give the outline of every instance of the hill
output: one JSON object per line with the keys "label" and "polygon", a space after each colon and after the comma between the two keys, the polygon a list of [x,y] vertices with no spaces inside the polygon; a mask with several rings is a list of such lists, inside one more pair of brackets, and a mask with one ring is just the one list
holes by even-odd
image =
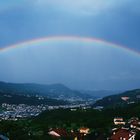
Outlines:
{"label": "hill", "polygon": [[14,94],[6,93],[1,93],[0,91],[0,105],[4,103],[11,104],[20,104],[35,105],[39,105],[43,104],[44,105],[54,105],[52,106],[59,105],[64,105],[69,103],[67,102],[62,100],[58,100],[45,97],[37,96],[31,96],[27,95],[29,96],[23,95]]}
{"label": "hill", "polygon": [[62,84],[53,84],[49,85],[37,84],[18,84],[12,83],[0,82],[0,93],[7,93],[21,95],[31,95],[35,96],[36,95],[45,96],[49,98],[57,99],[62,100],[67,100],[72,101],[79,100],[87,100],[93,98],[93,96],[86,94],[84,94],[78,91],[74,90],[71,89]]}
{"label": "hill", "polygon": [[138,103],[140,102],[140,89],[134,89],[136,90],[132,90],[124,92],[119,94],[107,96],[97,101],[96,102],[94,105],[95,106],[112,107],[121,106],[125,106],[129,104]]}

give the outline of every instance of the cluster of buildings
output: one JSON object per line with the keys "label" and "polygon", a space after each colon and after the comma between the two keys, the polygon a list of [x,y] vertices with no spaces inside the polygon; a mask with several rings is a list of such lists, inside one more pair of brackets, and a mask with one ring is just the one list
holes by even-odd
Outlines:
{"label": "cluster of buildings", "polygon": [[83,140],[86,135],[90,133],[90,129],[85,127],[80,127],[82,128],[78,128],[80,129],[76,131],[70,130],[72,131],[67,131],[66,129],[58,128],[52,129],[52,127],[48,133],[50,135],[55,138],[68,138],[69,137],[74,139],[72,140]]}
{"label": "cluster of buildings", "polygon": [[17,104],[11,104],[3,103],[1,106],[0,116],[0,120],[15,120],[15,121],[19,119],[25,118],[29,118],[32,117],[37,116],[42,112],[46,110],[64,109],[71,109],[71,111],[76,111],[78,107],[79,108],[86,109],[90,107],[86,104],[82,104],[66,105],[51,106],[45,105],[33,105],[21,104],[15,105]]}
{"label": "cluster of buildings", "polygon": [[[121,117],[116,117],[118,118],[114,118],[114,124],[115,128],[112,129],[112,131],[108,137],[103,136],[103,134],[96,134],[98,133],[92,134],[95,136],[93,137],[92,135],[92,138],[88,140],[91,140],[123,140],[136,140],[136,136],[139,131],[140,133],[140,121],[137,117],[133,117],[128,120],[129,121],[123,121],[125,120]],[[66,130],[61,128],[57,128],[53,129],[51,128],[49,132],[47,133],[51,136],[57,139],[66,138],[70,137],[74,139],[72,140],[85,140],[85,137],[91,134],[92,133],[90,129],[85,127],[82,127],[75,131],[71,130],[72,131],[68,131]]]}
{"label": "cluster of buildings", "polygon": [[85,110],[91,108],[91,106],[90,105],[85,103],[80,103],[82,104],[71,104],[65,105],[51,106],[47,106],[48,111],[49,110],[60,109],[71,109],[71,111],[75,111],[79,108]]}
{"label": "cluster of buildings", "polygon": [[112,134],[110,138],[107,139],[110,140],[135,140],[136,133],[137,134],[140,130],[140,121],[137,117],[133,117],[127,121],[123,121],[125,120],[121,117],[116,117],[118,118],[114,118],[114,124],[116,127],[112,129]]}
{"label": "cluster of buildings", "polygon": [[14,105],[16,104],[11,104],[3,103],[1,107],[2,107],[2,111],[0,113],[0,120],[15,120],[15,121],[22,118],[26,118],[39,115],[42,111],[46,110],[47,107],[43,105],[33,106],[32,104],[32,106],[24,104]]}

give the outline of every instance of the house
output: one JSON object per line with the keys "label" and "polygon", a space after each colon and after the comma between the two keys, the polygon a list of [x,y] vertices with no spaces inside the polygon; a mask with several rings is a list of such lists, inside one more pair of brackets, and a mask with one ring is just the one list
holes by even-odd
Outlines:
{"label": "house", "polygon": [[135,140],[135,136],[136,134],[128,129],[122,128],[121,128],[116,131],[114,131],[112,135],[109,139],[110,140]]}
{"label": "house", "polygon": [[135,129],[136,128],[140,127],[140,123],[139,118],[135,117],[132,117],[129,121],[128,123],[130,124],[130,127]]}
{"label": "house", "polygon": [[139,121],[134,120],[134,122],[133,120],[130,124],[130,127],[135,129],[136,128],[139,126]]}
{"label": "house", "polygon": [[117,117],[115,118],[114,119],[114,124],[117,125],[125,125],[125,123],[122,117]]}
{"label": "house", "polygon": [[79,130],[79,132],[85,134],[83,135],[87,135],[89,133],[90,129],[85,127],[81,127]]}
{"label": "house", "polygon": [[84,138],[84,133],[75,132],[71,131],[72,132],[67,132],[66,130],[61,128],[56,128],[58,129],[49,129],[51,130],[47,133],[53,137],[58,138],[73,138],[75,140],[83,140]]}
{"label": "house", "polygon": [[130,99],[130,97],[129,97],[125,96],[120,98],[124,101],[126,101]]}
{"label": "house", "polygon": [[47,133],[50,135],[56,137],[60,137],[60,134],[58,133],[54,130],[51,131]]}
{"label": "house", "polygon": [[134,121],[139,121],[139,118],[137,117],[133,117],[131,118],[130,118],[129,122]]}
{"label": "house", "polygon": [[51,129],[48,133],[50,135],[54,137],[65,137],[69,136],[69,132],[68,134],[67,131],[64,129],[59,129],[61,128],[57,129],[59,128],[55,129]]}

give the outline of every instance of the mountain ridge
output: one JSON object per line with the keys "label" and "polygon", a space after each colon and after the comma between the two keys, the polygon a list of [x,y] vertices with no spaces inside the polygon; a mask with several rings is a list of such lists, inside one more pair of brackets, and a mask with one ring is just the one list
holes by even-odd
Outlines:
{"label": "mountain ridge", "polygon": [[109,107],[114,106],[112,107],[121,106],[125,106],[129,104],[138,103],[140,102],[140,89],[135,89],[131,90],[128,90],[119,94],[118,94],[107,96],[97,101],[96,102],[93,106],[98,106]]}
{"label": "mountain ridge", "polygon": [[13,94],[31,95],[35,96],[36,95],[45,96],[49,98],[64,100],[83,100],[93,98],[93,96],[86,94],[81,93],[80,91],[74,90],[73,90],[62,84],[51,84],[47,85],[43,84],[29,83],[12,83],[2,82],[1,80],[0,85],[0,92],[3,93],[7,92]]}

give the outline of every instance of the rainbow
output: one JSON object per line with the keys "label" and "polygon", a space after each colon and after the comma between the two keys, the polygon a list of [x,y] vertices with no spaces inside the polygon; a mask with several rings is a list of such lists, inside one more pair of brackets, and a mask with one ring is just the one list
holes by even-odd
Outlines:
{"label": "rainbow", "polygon": [[3,52],[8,51],[12,49],[23,47],[28,47],[36,45],[40,45],[43,42],[48,42],[53,41],[51,42],[64,41],[76,41],[88,43],[95,43],[104,45],[116,48],[120,48],[124,50],[140,56],[140,52],[133,49],[129,48],[125,46],[119,45],[114,43],[108,42],[108,41],[96,38],[87,37],[71,36],[51,36],[53,37],[49,37],[39,38],[23,42],[8,46],[1,48],[0,47],[0,52]]}

